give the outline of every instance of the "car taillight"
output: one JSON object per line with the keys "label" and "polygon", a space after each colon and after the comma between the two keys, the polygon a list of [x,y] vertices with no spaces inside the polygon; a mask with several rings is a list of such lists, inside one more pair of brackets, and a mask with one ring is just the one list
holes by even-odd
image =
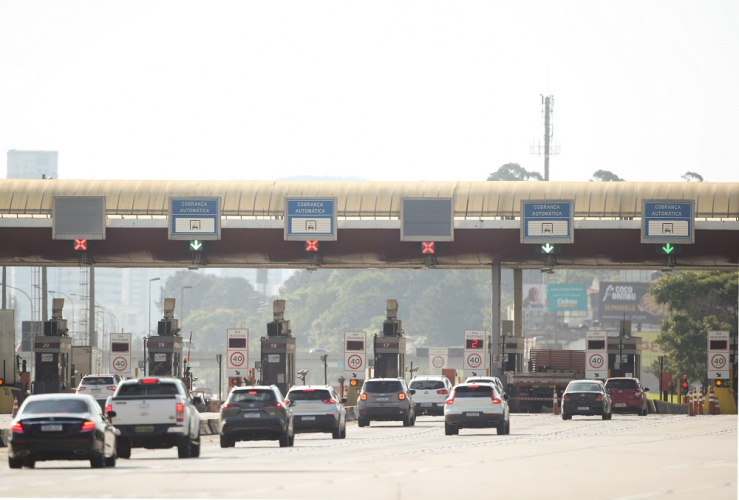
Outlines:
{"label": "car taillight", "polygon": [[444,402],[448,405],[450,405],[454,403],[455,391],[453,390],[451,394],[447,400]]}
{"label": "car taillight", "polygon": [[112,405],[110,404],[106,404],[105,409],[105,413],[107,414],[109,412],[113,411],[112,409]]}
{"label": "car taillight", "polygon": [[145,378],[147,379],[142,379],[141,382],[143,384],[155,384],[159,381],[157,379],[149,378]]}
{"label": "car taillight", "polygon": [[634,396],[636,397],[640,397],[641,393],[641,391],[637,390],[636,392],[635,390]]}
{"label": "car taillight", "polygon": [[444,389],[440,389],[442,390],[437,390],[437,394],[439,394],[444,395],[449,393],[448,390]]}
{"label": "car taillight", "polygon": [[232,404],[224,404],[221,406],[221,410],[231,408],[238,407],[238,405]]}
{"label": "car taillight", "polygon": [[315,389],[310,388],[308,389],[303,389],[302,392],[315,392]]}
{"label": "car taillight", "polygon": [[116,386],[109,386],[105,388],[110,391],[114,391],[116,390]]}
{"label": "car taillight", "polygon": [[286,398],[284,401],[284,403],[285,405],[289,405],[290,401],[290,400]]}
{"label": "car taillight", "polygon": [[399,393],[398,395],[398,399],[401,400],[405,400],[406,398],[406,397],[405,393]]}
{"label": "car taillight", "polygon": [[360,396],[360,400],[365,401],[367,400],[367,395],[365,394],[361,394]]}
{"label": "car taillight", "polygon": [[569,395],[565,393],[562,397],[563,402],[565,401],[569,401]]}
{"label": "car taillight", "polygon": [[263,406],[267,407],[283,407],[283,403],[277,402],[275,403],[268,403]]}
{"label": "car taillight", "polygon": [[77,392],[86,390],[86,387],[78,387],[77,390]]}
{"label": "car taillight", "polygon": [[501,400],[499,398],[493,397],[492,400],[493,403],[496,404],[501,404]]}
{"label": "car taillight", "polygon": [[87,431],[91,431],[95,429],[95,423],[91,421],[85,421],[82,425],[81,429],[80,430],[84,432]]}
{"label": "car taillight", "polygon": [[181,403],[176,403],[176,421],[179,422],[183,422],[184,420],[184,405]]}
{"label": "car taillight", "polygon": [[11,428],[11,432],[24,432],[24,430],[21,422],[17,422],[13,424]]}
{"label": "car taillight", "polygon": [[321,401],[325,404],[334,404],[337,402],[332,398],[330,399],[325,399]]}
{"label": "car taillight", "polygon": [[598,394],[597,399],[596,397],[596,401],[601,402],[602,402],[603,398],[603,395],[602,394]]}

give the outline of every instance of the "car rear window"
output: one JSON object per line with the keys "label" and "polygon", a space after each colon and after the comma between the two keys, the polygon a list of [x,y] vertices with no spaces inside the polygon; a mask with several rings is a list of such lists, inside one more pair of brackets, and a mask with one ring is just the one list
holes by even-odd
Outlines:
{"label": "car rear window", "polygon": [[332,398],[328,390],[297,390],[289,392],[287,399],[294,401],[317,401],[327,400]]}
{"label": "car rear window", "polygon": [[403,392],[403,387],[399,381],[369,381],[365,383],[364,392],[371,393],[378,393]]}
{"label": "car rear window", "polygon": [[171,383],[158,383],[154,384],[125,384],[120,386],[116,397],[140,397],[163,396],[174,396],[179,394],[177,386]]}
{"label": "car rear window", "polygon": [[415,380],[410,383],[410,389],[427,390],[442,389],[445,387],[444,382],[435,380]]}
{"label": "car rear window", "polygon": [[605,387],[608,389],[637,389],[639,384],[634,380],[624,379],[626,380],[611,380],[607,382]]}
{"label": "car rear window", "polygon": [[113,377],[84,377],[81,382],[81,385],[115,385],[115,381]]}
{"label": "car rear window", "polygon": [[599,384],[589,383],[574,383],[567,386],[566,392],[600,392],[601,390]]}
{"label": "car rear window", "polygon": [[22,413],[25,414],[64,413],[89,413],[90,409],[85,401],[72,399],[61,399],[58,400],[29,401]]}
{"label": "car rear window", "polygon": [[476,386],[472,385],[473,386],[460,386],[455,389],[455,397],[464,398],[487,397],[491,397],[493,389],[490,385],[480,385]]}
{"label": "car rear window", "polygon": [[273,391],[264,389],[252,389],[248,390],[243,390],[233,391],[229,397],[228,402],[234,402],[238,403],[243,402],[264,402],[262,403],[276,402],[277,399]]}

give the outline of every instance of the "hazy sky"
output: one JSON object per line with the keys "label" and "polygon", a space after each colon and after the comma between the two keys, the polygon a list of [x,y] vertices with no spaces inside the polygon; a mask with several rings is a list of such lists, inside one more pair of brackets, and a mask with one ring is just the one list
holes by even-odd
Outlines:
{"label": "hazy sky", "polygon": [[0,2],[0,154],[12,149],[58,150],[61,178],[134,179],[275,179],[299,175],[358,177],[374,180],[481,180],[510,161],[543,173],[543,157],[530,155],[530,145],[543,137],[541,94],[554,96],[554,137],[562,152],[551,160],[551,180],[588,180],[596,169],[610,170],[629,181],[677,181],[688,170],[700,173],[708,182],[739,180],[739,3],[735,1],[452,1],[174,1],[77,2],[57,1]]}

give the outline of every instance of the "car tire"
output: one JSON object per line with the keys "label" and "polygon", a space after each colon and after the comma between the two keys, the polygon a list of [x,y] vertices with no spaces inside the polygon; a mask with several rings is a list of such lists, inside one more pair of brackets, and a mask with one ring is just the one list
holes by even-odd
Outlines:
{"label": "car tire", "polygon": [[639,414],[639,416],[647,416],[648,412],[649,411],[645,408],[646,409],[641,410]]}
{"label": "car tire", "polygon": [[200,457],[200,451],[201,437],[199,432],[197,437],[196,442],[191,444],[191,457],[196,458]]}
{"label": "car tire", "polygon": [[565,420],[570,420],[572,417],[573,416],[563,413],[562,414],[562,419]]}
{"label": "car tire", "polygon": [[106,464],[104,454],[101,453],[100,455],[95,455],[90,458],[90,460],[91,468],[96,469],[105,467]]}
{"label": "car tire", "polygon": [[223,448],[231,448],[235,446],[235,440],[225,435],[221,435],[220,438],[220,447]]}
{"label": "car tire", "polygon": [[332,431],[332,438],[335,439],[341,439],[342,437],[342,429],[340,425],[341,424],[337,424],[337,428]]}
{"label": "car tire", "polygon": [[368,419],[358,418],[357,423],[358,421],[358,427],[363,427],[370,426],[370,422]]}
{"label": "car tire", "polygon": [[411,423],[411,419],[410,414],[407,414],[405,418],[402,420],[403,424],[404,427],[408,427],[412,425]]}
{"label": "car tire", "polygon": [[458,433],[457,429],[456,429],[451,426],[445,424],[445,435],[449,436],[453,435],[458,434]]}
{"label": "car tire", "polygon": [[341,430],[341,435],[340,439],[345,439],[346,437],[346,422],[345,422]]}
{"label": "car tire", "polygon": [[129,442],[125,439],[117,439],[116,452],[118,458],[129,459],[131,455],[131,447]]}
{"label": "car tire", "polygon": [[508,435],[510,434],[510,418],[506,423],[506,429],[505,434]]}
{"label": "car tire", "polygon": [[186,437],[180,439],[177,445],[178,453],[178,458],[183,459],[190,458],[191,454],[191,441],[189,436],[184,436]]}
{"label": "car tire", "polygon": [[411,426],[415,426],[416,420],[416,414],[414,413],[411,423]]}
{"label": "car tire", "polygon": [[21,459],[15,458],[10,458],[9,456],[8,461],[8,465],[10,469],[21,469],[23,465],[23,461]]}
{"label": "car tire", "polygon": [[35,468],[35,461],[33,460],[28,460],[23,463],[23,466],[27,468],[31,469]]}
{"label": "car tire", "polygon": [[505,435],[506,433],[506,425],[505,421],[503,421],[496,427],[496,431],[498,435]]}
{"label": "car tire", "polygon": [[105,466],[108,467],[115,467],[116,465],[117,459],[117,455],[114,451],[114,454],[110,457],[106,457],[105,460]]}
{"label": "car tire", "polygon": [[279,446],[282,447],[288,447],[289,445],[289,437],[286,431],[283,435],[279,437]]}

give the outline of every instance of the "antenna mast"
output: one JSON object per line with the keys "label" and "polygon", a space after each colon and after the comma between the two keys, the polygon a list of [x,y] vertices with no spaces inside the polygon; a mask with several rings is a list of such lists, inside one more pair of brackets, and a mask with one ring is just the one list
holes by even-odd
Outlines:
{"label": "antenna mast", "polygon": [[544,118],[544,144],[542,147],[541,142],[531,146],[531,154],[544,154],[544,180],[549,182],[549,161],[550,155],[554,155],[559,154],[559,145],[552,145],[553,131],[552,117],[554,100],[553,96],[546,96],[541,95]]}

